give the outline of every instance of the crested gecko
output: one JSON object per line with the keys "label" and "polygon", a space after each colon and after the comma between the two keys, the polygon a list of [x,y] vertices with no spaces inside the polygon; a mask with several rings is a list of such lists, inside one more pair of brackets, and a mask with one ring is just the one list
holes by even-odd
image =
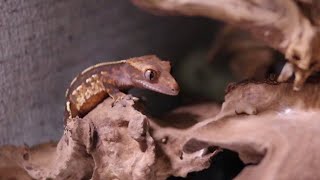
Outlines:
{"label": "crested gecko", "polygon": [[91,66],[80,73],[71,83],[66,92],[66,98],[64,124],[68,120],[66,119],[77,117],[83,117],[90,111],[106,98],[109,96],[113,99],[115,103],[122,99],[127,95],[120,91],[127,90],[133,87],[142,88],[168,95],[177,95],[179,92],[179,87],[177,83],[170,73],[171,67],[170,63],[167,61],[161,61],[156,55],[145,55],[147,56],[136,57],[125,60],[110,62],[105,62]]}

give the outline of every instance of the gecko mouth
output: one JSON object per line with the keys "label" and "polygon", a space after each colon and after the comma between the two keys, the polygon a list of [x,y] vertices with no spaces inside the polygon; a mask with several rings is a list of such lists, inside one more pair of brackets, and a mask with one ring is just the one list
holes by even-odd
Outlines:
{"label": "gecko mouth", "polygon": [[136,80],[137,83],[141,85],[141,87],[147,89],[160,93],[168,95],[174,96],[178,95],[179,91],[179,88],[177,88],[178,86],[174,88],[170,88],[170,86],[162,86],[161,88],[156,85],[148,83],[145,82],[140,80]]}

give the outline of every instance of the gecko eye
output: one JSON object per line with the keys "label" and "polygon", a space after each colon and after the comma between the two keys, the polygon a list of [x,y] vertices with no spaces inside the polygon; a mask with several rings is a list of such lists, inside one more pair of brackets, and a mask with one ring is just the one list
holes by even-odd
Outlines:
{"label": "gecko eye", "polygon": [[156,71],[152,70],[153,69],[149,69],[145,71],[144,75],[147,80],[152,81],[155,79],[157,74]]}

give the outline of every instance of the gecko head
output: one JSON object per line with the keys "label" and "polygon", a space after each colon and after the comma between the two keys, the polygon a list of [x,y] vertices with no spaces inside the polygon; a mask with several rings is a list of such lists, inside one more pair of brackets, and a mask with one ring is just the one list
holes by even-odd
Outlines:
{"label": "gecko head", "polygon": [[176,81],[170,73],[171,67],[170,63],[167,61],[161,61],[157,56],[153,55],[149,55],[145,56],[128,59],[127,61],[129,74],[134,86],[150,90],[164,94],[176,96],[179,92],[179,87]]}

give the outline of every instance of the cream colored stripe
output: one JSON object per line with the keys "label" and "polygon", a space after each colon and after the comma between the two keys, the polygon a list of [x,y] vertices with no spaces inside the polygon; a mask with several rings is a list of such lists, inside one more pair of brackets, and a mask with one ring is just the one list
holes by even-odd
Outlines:
{"label": "cream colored stripe", "polygon": [[94,65],[87,68],[83,71],[81,72],[81,76],[82,75],[91,70],[95,68],[107,65],[117,64],[124,63],[128,60],[121,60],[119,61],[105,62],[99,63]]}

